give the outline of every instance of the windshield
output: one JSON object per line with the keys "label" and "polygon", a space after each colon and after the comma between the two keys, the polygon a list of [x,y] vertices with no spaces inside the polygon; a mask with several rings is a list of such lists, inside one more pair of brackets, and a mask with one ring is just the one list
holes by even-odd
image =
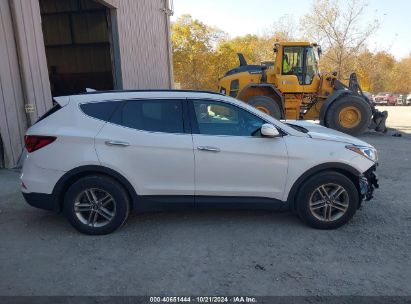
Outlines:
{"label": "windshield", "polygon": [[319,58],[318,47],[308,46],[309,47],[297,46],[285,46],[284,50],[282,62],[282,75],[293,75],[297,76],[298,80],[301,85],[307,85],[311,84],[313,80],[315,75],[319,74],[318,66]]}

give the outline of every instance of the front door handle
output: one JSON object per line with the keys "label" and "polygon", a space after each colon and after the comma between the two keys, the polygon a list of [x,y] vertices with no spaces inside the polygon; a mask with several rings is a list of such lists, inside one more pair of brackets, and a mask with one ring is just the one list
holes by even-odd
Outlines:
{"label": "front door handle", "polygon": [[105,141],[105,144],[109,146],[119,146],[126,147],[130,145],[128,142],[116,141]]}
{"label": "front door handle", "polygon": [[206,146],[198,146],[197,149],[201,151],[217,152],[218,152],[222,151],[220,149],[216,147]]}

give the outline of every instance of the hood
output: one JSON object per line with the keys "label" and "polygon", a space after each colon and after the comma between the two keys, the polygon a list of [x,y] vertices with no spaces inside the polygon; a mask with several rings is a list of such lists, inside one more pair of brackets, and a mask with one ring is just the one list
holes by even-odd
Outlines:
{"label": "hood", "polygon": [[296,121],[289,121],[289,120],[285,123],[292,125],[294,125],[302,127],[308,131],[307,134],[312,138],[316,139],[333,141],[356,145],[361,146],[369,146],[371,145],[355,137],[349,135],[320,125],[309,121],[300,120]]}

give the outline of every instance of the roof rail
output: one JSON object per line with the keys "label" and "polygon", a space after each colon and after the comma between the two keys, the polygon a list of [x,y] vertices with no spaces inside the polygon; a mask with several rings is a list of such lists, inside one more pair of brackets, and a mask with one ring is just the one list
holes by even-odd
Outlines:
{"label": "roof rail", "polygon": [[149,89],[143,90],[145,89],[141,89],[139,90],[106,90],[102,91],[92,90],[88,90],[85,92],[78,94],[81,95],[89,95],[107,93],[119,93],[148,92],[178,92],[197,93],[205,93],[218,95],[222,96],[226,95],[216,92],[201,90],[191,90],[171,89]]}

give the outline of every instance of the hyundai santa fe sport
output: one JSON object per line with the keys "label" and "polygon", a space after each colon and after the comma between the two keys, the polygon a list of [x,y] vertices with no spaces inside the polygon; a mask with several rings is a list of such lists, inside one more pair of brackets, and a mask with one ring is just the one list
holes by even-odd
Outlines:
{"label": "hyundai santa fe sport", "polygon": [[110,91],[55,98],[55,106],[27,131],[25,139],[26,154],[21,179],[21,189],[26,200],[31,206],[64,213],[70,223],[81,232],[89,234],[108,234],[123,225],[131,210],[144,211],[163,210],[173,207],[187,208],[191,207],[289,209],[308,225],[322,229],[337,228],[350,220],[363,201],[372,198],[374,188],[378,187],[375,171],[377,164],[377,152],[372,146],[351,136],[308,122],[281,122],[238,100],[214,93],[189,91]]}

